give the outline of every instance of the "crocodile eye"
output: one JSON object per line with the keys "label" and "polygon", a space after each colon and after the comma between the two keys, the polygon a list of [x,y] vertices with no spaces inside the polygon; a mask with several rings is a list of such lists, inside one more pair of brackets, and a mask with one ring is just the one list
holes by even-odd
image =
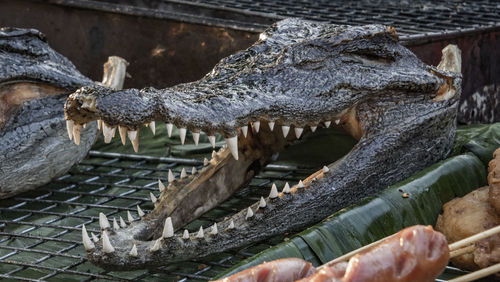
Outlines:
{"label": "crocodile eye", "polygon": [[294,48],[292,56],[293,60],[293,64],[297,67],[311,67],[316,68],[321,66],[323,61],[325,61],[328,55],[327,50],[319,46],[313,45],[303,45],[298,48]]}

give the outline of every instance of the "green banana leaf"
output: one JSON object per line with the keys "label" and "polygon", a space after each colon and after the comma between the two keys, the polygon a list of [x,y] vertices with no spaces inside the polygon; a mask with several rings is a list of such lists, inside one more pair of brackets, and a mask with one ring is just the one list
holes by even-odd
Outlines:
{"label": "green banana leaf", "polygon": [[[471,152],[453,157],[436,164],[401,182],[386,189],[377,195],[366,199],[356,205],[342,210],[329,217],[322,222],[298,234],[289,240],[262,252],[242,262],[218,277],[223,277],[264,262],[286,257],[298,257],[309,261],[317,266],[327,262],[341,255],[377,240],[390,235],[406,227],[417,224],[434,225],[444,203],[458,196],[462,196],[475,189],[486,184],[486,169],[482,161]],[[409,197],[403,197],[403,193],[408,193]]]}
{"label": "green banana leaf", "polygon": [[454,148],[452,154],[453,155],[461,154],[465,152],[472,152],[481,159],[486,166],[491,159],[493,151],[500,146],[500,123],[493,123],[495,124],[461,126],[457,128]]}

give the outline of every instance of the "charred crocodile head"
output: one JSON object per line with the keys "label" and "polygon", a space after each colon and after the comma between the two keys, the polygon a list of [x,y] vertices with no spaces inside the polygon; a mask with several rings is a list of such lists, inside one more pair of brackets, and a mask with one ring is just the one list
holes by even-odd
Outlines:
{"label": "charred crocodile head", "polygon": [[[91,241],[83,229],[83,239],[90,261],[109,269],[150,268],[226,250],[288,231],[301,229],[362,198],[401,180],[443,158],[449,153],[454,138],[457,101],[460,94],[461,75],[428,66],[400,44],[394,29],[378,25],[356,26],[342,26],[291,19],[276,23],[263,33],[255,44],[246,50],[221,60],[208,75],[197,81],[159,90],[151,88],[111,91],[97,87],[85,87],[70,95],[65,105],[66,118],[78,125],[101,119],[105,136],[109,142],[117,126],[123,141],[127,134],[137,150],[139,127],[155,121],[166,121],[168,131],[174,124],[179,127],[182,141],[187,129],[191,130],[196,144],[199,132],[204,131],[212,141],[217,132],[226,138],[227,146],[207,160],[203,169],[188,176],[184,171],[177,180],[170,174],[168,187],[162,188],[160,197],[152,196],[156,208],[147,216],[139,209],[140,220],[129,217],[130,224],[111,227],[104,213],[100,217],[102,235],[100,240]],[[228,197],[267,163],[270,156],[304,134],[315,131],[317,126],[344,128],[359,141],[349,153],[341,159],[321,169],[292,187],[286,185],[280,193],[273,187],[268,197],[210,227],[194,233],[175,231]],[[451,67],[458,65],[451,55]]]}
{"label": "charred crocodile head", "polygon": [[85,85],[93,85],[92,81],[79,73],[72,63],[49,47],[42,33],[32,29],[0,28],[0,199],[31,189],[48,182],[53,178],[64,173],[74,164],[85,156],[93,142],[97,131],[96,126],[90,126],[83,130],[85,134],[80,141],[81,147],[74,147],[68,139],[66,132],[66,122],[64,118],[63,106],[68,94]]}

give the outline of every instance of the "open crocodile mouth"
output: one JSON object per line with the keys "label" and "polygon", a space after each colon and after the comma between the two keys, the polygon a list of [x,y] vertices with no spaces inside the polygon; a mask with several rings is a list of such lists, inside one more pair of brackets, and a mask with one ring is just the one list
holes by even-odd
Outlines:
{"label": "open crocodile mouth", "polygon": [[[157,121],[165,122],[169,136],[174,125],[179,128],[181,143],[185,141],[187,130],[191,130],[195,145],[204,131],[213,146],[217,132],[225,138],[226,144],[219,152],[214,152],[210,160],[206,159],[201,170],[194,169],[189,173],[183,170],[178,178],[169,172],[167,186],[159,182],[160,195],[150,194],[155,207],[148,216],[138,207],[139,220],[129,213],[127,222],[121,218],[111,224],[103,213],[99,218],[102,236],[91,241],[84,227],[82,233],[89,260],[105,268],[116,269],[152,268],[174,262],[207,255],[247,244],[289,231],[298,230],[319,221],[334,212],[405,178],[445,157],[451,149],[455,132],[456,107],[460,92],[460,75],[446,70],[457,65],[457,56],[443,56],[449,63],[438,69],[425,65],[408,50],[399,44],[394,29],[376,25],[357,27],[331,25],[294,19],[288,19],[277,23],[264,32],[258,42],[246,50],[224,59],[201,80],[160,90],[151,88],[116,91],[96,86],[82,88],[69,96],[64,108],[70,137],[79,138],[79,127],[97,119],[102,128],[105,142],[110,142],[117,130],[124,145],[128,137],[136,152],[139,148],[139,128],[146,124],[155,132]],[[273,185],[267,197],[211,226],[193,233],[178,230],[229,197],[263,168],[277,151],[320,127],[338,127],[347,132],[358,142],[347,155],[319,170],[297,184],[280,187]]]}

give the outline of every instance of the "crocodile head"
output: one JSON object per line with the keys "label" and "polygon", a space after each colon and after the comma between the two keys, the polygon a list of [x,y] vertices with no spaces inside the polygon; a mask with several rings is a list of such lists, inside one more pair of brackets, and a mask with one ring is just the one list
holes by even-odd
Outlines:
{"label": "crocodile head", "polygon": [[90,126],[84,130],[84,136],[80,141],[81,147],[74,147],[68,139],[66,132],[66,122],[64,118],[63,106],[68,94],[85,85],[94,84],[91,80],[79,73],[72,63],[49,47],[42,33],[32,29],[0,28],[0,199],[31,189],[48,182],[53,178],[66,172],[71,166],[84,157],[93,142],[97,131],[95,126]]}
{"label": "crocodile head", "polygon": [[[112,91],[96,87],[85,87],[70,95],[65,105],[66,118],[80,125],[97,119],[103,122],[105,139],[109,142],[117,126],[124,142],[127,134],[137,150],[139,127],[155,121],[165,121],[169,130],[174,123],[179,128],[182,142],[187,129],[191,130],[196,144],[199,132],[204,131],[212,141],[215,133],[221,134],[228,144],[200,169],[189,176],[183,171],[179,179],[169,176],[169,186],[161,188],[160,196],[153,195],[155,209],[147,216],[139,209],[140,220],[129,217],[130,224],[110,226],[105,214],[100,215],[102,238],[93,242],[83,229],[83,241],[91,261],[105,268],[114,269],[150,268],[226,250],[289,231],[303,228],[356,201],[380,190],[445,157],[450,150],[454,136],[457,100],[460,93],[460,75],[426,65],[400,44],[395,29],[378,25],[342,26],[291,19],[276,23],[263,33],[252,47],[220,61],[213,70],[200,80],[160,90],[154,89]],[[286,185],[279,194],[274,185],[267,197],[237,213],[195,233],[175,231],[231,195],[267,163],[270,157],[295,139],[314,131],[319,126],[331,126],[344,129],[359,141],[349,153],[341,159],[324,167],[292,187]]]}

